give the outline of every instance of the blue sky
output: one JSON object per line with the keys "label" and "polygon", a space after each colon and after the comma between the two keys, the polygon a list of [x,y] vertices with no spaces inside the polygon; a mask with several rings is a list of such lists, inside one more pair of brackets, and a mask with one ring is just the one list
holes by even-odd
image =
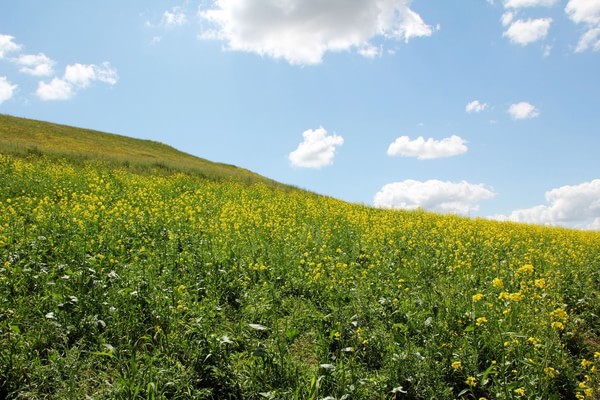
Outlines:
{"label": "blue sky", "polygon": [[0,112],[159,141],[207,159],[241,166],[276,180],[347,201],[386,207],[413,208],[543,224],[600,229],[600,0],[467,0],[458,2],[411,0],[242,0],[116,1],[92,2],[19,0],[0,4]]}

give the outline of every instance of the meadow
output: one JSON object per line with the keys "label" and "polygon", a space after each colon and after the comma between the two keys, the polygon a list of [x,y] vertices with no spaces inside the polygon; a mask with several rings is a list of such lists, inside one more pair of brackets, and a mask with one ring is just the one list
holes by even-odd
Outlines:
{"label": "meadow", "polygon": [[600,233],[507,223],[422,212],[374,209],[263,182],[208,178],[200,174],[148,165],[141,169],[107,162],[34,154],[0,154],[0,398],[13,399],[478,399],[600,399]]}

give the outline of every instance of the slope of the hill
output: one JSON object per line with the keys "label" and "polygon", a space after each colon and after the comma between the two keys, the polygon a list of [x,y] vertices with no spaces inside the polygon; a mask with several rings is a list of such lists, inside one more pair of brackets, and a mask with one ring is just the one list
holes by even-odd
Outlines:
{"label": "slope of the hill", "polygon": [[136,139],[125,136],[6,115],[0,114],[0,153],[16,155],[44,155],[52,157],[65,157],[74,160],[97,160],[128,167],[137,170],[159,170],[176,171],[196,174],[212,179],[231,179],[248,183],[260,182],[272,186],[285,186],[248,170],[231,165],[213,162],[185,153],[167,145],[155,141]]}

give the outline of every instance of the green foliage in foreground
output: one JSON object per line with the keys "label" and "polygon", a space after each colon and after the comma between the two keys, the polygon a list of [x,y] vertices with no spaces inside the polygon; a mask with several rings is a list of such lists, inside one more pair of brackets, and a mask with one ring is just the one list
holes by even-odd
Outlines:
{"label": "green foliage in foreground", "polygon": [[218,182],[187,174],[142,174],[100,163],[74,163],[37,157],[32,160],[0,155],[0,398],[15,399],[431,399],[515,399],[566,399],[599,397],[600,331],[600,233],[536,227],[429,214],[371,209],[297,191],[285,191],[261,184]]}

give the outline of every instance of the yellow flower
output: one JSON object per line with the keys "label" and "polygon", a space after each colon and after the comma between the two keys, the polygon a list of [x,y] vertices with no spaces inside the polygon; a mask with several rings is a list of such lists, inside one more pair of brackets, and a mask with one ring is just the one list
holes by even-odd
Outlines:
{"label": "yellow flower", "polygon": [[556,321],[551,323],[551,327],[558,330],[564,330],[564,324],[561,322]]}
{"label": "yellow flower", "polygon": [[536,345],[540,343],[540,340],[534,337],[529,337],[528,340],[531,344]]}
{"label": "yellow flower", "polygon": [[510,298],[510,294],[507,292],[504,291],[500,293],[498,297],[499,300],[506,300]]}
{"label": "yellow flower", "polygon": [[529,275],[534,273],[534,269],[533,265],[529,264],[527,264],[517,269],[516,274],[517,276],[522,275]]}
{"label": "yellow flower", "polygon": [[581,366],[584,368],[586,368],[593,365],[593,362],[589,361],[584,358],[581,362]]}
{"label": "yellow flower", "polygon": [[522,300],[523,300],[523,296],[521,292],[517,292],[513,293],[510,293],[509,295],[509,299],[514,302],[518,302]]}
{"label": "yellow flower", "polygon": [[500,289],[504,287],[504,285],[503,280],[497,277],[493,279],[492,284],[493,287],[498,288]]}
{"label": "yellow flower", "polygon": [[550,313],[550,316],[556,319],[563,320],[561,321],[565,321],[568,319],[568,315],[566,311],[559,307],[560,308],[558,308]]}
{"label": "yellow flower", "polygon": [[476,378],[472,376],[469,376],[466,380],[465,382],[468,386],[473,387],[475,387],[477,384]]}
{"label": "yellow flower", "polygon": [[522,388],[518,388],[514,390],[514,393],[519,396],[521,396],[519,397],[525,396],[526,392],[526,390]]}
{"label": "yellow flower", "polygon": [[546,287],[546,282],[544,278],[540,278],[542,279],[537,279],[534,281],[534,285],[538,288],[542,289]]}
{"label": "yellow flower", "polygon": [[544,371],[548,377],[553,378],[555,377],[558,372],[553,368],[551,367],[547,367],[543,369],[545,370]]}
{"label": "yellow flower", "polygon": [[485,317],[480,317],[476,319],[476,325],[479,326],[484,324],[488,322],[487,318]]}
{"label": "yellow flower", "polygon": [[454,370],[458,370],[462,368],[462,364],[461,361],[453,361],[451,365]]}
{"label": "yellow flower", "polygon": [[472,300],[473,302],[477,302],[481,301],[484,297],[484,295],[480,293],[478,293],[472,296]]}

